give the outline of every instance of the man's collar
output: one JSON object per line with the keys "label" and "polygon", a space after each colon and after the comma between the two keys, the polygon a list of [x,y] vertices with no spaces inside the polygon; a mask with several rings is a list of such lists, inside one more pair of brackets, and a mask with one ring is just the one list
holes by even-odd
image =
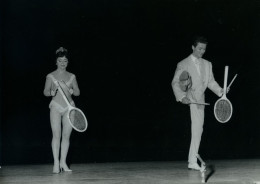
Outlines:
{"label": "man's collar", "polygon": [[197,59],[193,54],[191,54],[191,58],[194,63]]}

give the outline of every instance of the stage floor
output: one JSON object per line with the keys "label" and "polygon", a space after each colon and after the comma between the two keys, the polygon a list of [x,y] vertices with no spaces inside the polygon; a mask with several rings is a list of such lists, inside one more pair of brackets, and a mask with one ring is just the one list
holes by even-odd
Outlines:
{"label": "stage floor", "polygon": [[[71,168],[74,172],[63,172],[59,174],[52,174],[52,164],[38,165],[19,165],[3,166],[0,170],[0,184],[70,184],[194,184],[201,183],[201,176],[200,172],[187,169],[187,162],[183,161],[173,161],[169,162],[131,162],[109,163],[72,164]],[[216,184],[251,184],[255,183],[260,184],[260,160],[256,159],[244,159],[242,160],[207,160],[206,182]]]}

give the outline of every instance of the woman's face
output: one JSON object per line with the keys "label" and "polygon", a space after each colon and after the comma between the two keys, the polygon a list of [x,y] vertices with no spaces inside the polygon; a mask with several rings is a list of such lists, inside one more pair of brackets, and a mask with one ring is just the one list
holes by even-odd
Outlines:
{"label": "woman's face", "polygon": [[63,70],[66,69],[66,68],[68,64],[68,58],[67,60],[66,56],[62,56],[64,57],[58,57],[57,59],[57,63],[56,63],[58,68]]}

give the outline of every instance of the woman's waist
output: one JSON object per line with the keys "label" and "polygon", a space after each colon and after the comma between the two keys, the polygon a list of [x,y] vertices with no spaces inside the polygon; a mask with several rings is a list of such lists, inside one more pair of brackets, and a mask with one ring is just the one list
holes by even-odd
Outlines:
{"label": "woman's waist", "polygon": [[[61,94],[57,93],[56,96],[55,95],[52,99],[52,101],[54,101],[59,104],[63,107],[67,107],[68,105],[64,99]],[[67,98],[68,102],[72,105],[74,105],[74,103],[73,99],[69,96]]]}

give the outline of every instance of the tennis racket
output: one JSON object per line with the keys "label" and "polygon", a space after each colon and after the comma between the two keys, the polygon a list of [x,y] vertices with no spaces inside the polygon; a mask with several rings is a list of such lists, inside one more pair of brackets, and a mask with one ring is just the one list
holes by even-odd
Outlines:
{"label": "tennis racket", "polygon": [[67,116],[68,119],[70,124],[73,128],[74,129],[79,132],[83,132],[87,129],[88,123],[86,118],[83,112],[78,108],[74,107],[70,104],[68,99],[59,82],[58,83],[58,89],[65,101],[68,107]]}
{"label": "tennis racket", "polygon": [[225,66],[224,81],[223,95],[222,96],[219,100],[217,100],[214,106],[214,114],[216,119],[221,123],[225,123],[229,121],[231,117],[233,112],[233,108],[231,102],[227,99],[226,95],[227,91],[227,87],[228,71],[229,67],[227,66]]}

